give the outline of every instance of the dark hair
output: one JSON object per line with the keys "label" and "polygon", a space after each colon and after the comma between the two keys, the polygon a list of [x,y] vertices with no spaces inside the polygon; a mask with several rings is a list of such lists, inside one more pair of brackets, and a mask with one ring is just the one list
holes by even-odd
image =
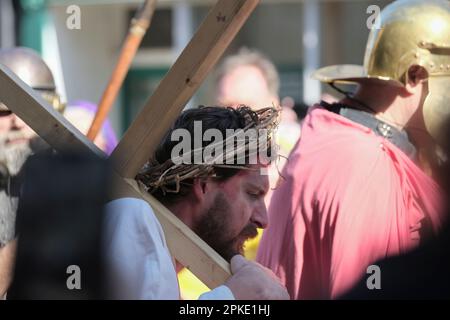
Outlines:
{"label": "dark hair", "polygon": [[[241,170],[248,166],[247,162],[230,167],[210,166],[210,170],[202,175],[196,175],[190,178],[179,181],[175,179],[170,179],[164,182],[164,188],[152,188],[148,187],[154,182],[156,176],[160,176],[167,169],[173,166],[171,159],[173,148],[180,142],[172,140],[172,133],[178,129],[186,129],[194,137],[194,122],[201,121],[202,126],[201,131],[202,137],[204,132],[210,129],[218,129],[225,138],[227,129],[237,130],[246,128],[250,124],[259,124],[261,119],[259,114],[248,107],[242,106],[236,109],[225,107],[205,107],[201,106],[200,108],[185,110],[177,119],[171,128],[165,135],[155,152],[154,158],[146,165],[136,177],[137,180],[143,183],[156,198],[162,202],[173,202],[190,194],[192,185],[194,178],[201,178],[212,177],[220,181],[224,181],[235,175]],[[202,150],[208,145],[217,141],[202,141]],[[194,142],[191,138],[191,150],[194,150]],[[192,152],[191,156],[192,164],[194,159],[194,155]],[[166,191],[168,190],[177,190],[175,191]]]}

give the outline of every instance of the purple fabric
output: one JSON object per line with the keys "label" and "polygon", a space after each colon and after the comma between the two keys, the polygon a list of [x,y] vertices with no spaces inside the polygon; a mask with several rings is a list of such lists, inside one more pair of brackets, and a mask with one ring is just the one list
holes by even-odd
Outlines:
{"label": "purple fabric", "polygon": [[[106,152],[109,156],[117,145],[118,141],[116,135],[111,125],[110,120],[106,119],[102,127],[101,132],[106,142]],[[88,101],[80,100],[68,103],[68,108],[80,108],[85,110],[95,115],[97,109],[97,105]]]}

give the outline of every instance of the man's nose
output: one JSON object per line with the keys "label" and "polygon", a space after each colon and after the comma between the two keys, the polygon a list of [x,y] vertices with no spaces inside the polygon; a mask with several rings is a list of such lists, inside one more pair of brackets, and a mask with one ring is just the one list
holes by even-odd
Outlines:
{"label": "man's nose", "polygon": [[263,200],[262,203],[258,205],[257,209],[256,207],[252,218],[252,222],[257,225],[258,229],[259,228],[265,229],[268,225],[268,217],[267,208]]}
{"label": "man's nose", "polygon": [[11,115],[11,127],[14,128],[21,129],[28,125],[16,115],[14,113],[12,114]]}

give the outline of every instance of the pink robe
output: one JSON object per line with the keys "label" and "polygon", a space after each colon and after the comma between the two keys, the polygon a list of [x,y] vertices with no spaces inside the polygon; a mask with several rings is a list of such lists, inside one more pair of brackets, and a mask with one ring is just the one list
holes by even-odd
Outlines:
{"label": "pink robe", "polygon": [[435,233],[441,224],[442,217],[438,216],[440,201],[440,191],[436,184],[427,176],[398,148],[366,127],[319,107],[314,107],[305,118],[302,128],[302,137],[293,151],[283,174],[285,179],[274,193],[269,210],[269,226],[262,238],[256,260],[274,271],[282,280],[293,299],[328,299],[337,297],[355,284],[366,272],[368,266],[381,258],[405,252],[417,245],[420,239],[419,231],[427,219]]}

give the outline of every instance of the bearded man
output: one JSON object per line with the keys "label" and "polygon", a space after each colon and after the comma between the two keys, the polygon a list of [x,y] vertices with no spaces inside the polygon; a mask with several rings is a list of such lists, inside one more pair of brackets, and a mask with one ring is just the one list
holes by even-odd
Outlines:
{"label": "bearded man", "polygon": [[[20,182],[21,178],[20,171],[28,156],[34,152],[47,147],[44,141],[38,137],[32,129],[0,102],[0,298],[4,296],[11,282],[16,248],[15,219],[18,206]],[[56,91],[54,79],[49,68],[38,54],[28,48],[14,48],[10,49],[0,50],[0,62],[16,74],[21,80],[38,92],[57,110],[62,112],[64,108]]]}
{"label": "bearded man", "polygon": [[[285,299],[289,298],[285,289],[271,271],[241,257],[245,240],[257,236],[257,228],[265,228],[267,224],[267,214],[264,197],[269,187],[267,175],[262,174],[270,161],[264,161],[260,151],[271,149],[270,133],[277,118],[277,110],[270,108],[254,111],[246,107],[236,108],[206,107],[183,112],[157,148],[154,156],[136,177],[143,186],[221,255],[231,263],[232,276],[224,284],[201,296],[201,299]],[[110,286],[107,290],[112,298],[129,299],[180,299],[176,271],[183,266],[173,264],[162,229],[150,206],[141,199],[121,198],[107,204],[105,239],[106,265]],[[246,134],[252,131],[258,133],[260,129],[270,136],[265,140],[263,135],[254,135],[255,140],[235,140],[236,136],[227,136],[230,130]],[[179,140],[180,136],[190,140],[181,157],[183,161],[179,163]],[[250,146],[252,142],[256,142],[256,149]],[[252,156],[257,149],[257,157]]]}

